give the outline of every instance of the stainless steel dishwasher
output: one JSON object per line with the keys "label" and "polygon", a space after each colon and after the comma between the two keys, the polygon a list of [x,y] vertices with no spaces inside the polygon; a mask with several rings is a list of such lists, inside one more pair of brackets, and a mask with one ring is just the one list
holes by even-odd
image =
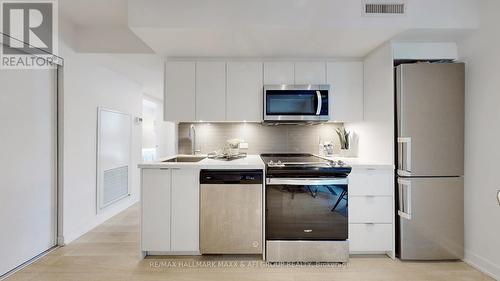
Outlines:
{"label": "stainless steel dishwasher", "polygon": [[263,208],[262,204],[263,184],[263,174],[261,170],[201,170],[200,175],[201,190],[200,199],[200,250],[202,254],[261,254],[263,250],[262,244],[263,238]]}

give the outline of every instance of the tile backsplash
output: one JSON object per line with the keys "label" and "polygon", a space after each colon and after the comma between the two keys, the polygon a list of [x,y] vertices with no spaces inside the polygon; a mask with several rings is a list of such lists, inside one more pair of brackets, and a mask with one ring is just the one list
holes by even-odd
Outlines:
{"label": "tile backsplash", "polygon": [[[227,140],[237,138],[242,140],[248,144],[249,148],[240,150],[250,154],[273,153],[282,153],[286,152],[297,153],[312,153],[317,154],[319,151],[319,142],[332,141],[334,144],[334,152],[337,153],[340,147],[340,143],[337,135],[335,129],[341,127],[342,124],[327,123],[316,125],[288,125],[270,126],[257,123],[195,123],[196,135],[196,149],[200,150],[204,154],[215,151],[223,147]],[[191,141],[188,136],[191,123],[178,123],[178,154],[191,154]]]}

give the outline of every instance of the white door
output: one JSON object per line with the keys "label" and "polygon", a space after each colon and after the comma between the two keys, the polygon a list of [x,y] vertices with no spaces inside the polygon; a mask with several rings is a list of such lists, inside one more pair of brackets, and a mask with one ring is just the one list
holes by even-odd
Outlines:
{"label": "white door", "polygon": [[56,241],[56,70],[0,70],[0,83],[1,87],[0,102],[0,118],[2,122],[0,134],[0,200],[0,276],[54,246]]}

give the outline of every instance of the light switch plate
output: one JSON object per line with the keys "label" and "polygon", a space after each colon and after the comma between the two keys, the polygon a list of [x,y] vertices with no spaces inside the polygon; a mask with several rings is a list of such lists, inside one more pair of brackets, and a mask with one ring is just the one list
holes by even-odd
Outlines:
{"label": "light switch plate", "polygon": [[248,143],[244,142],[243,142],[239,144],[239,148],[242,149],[248,149],[249,145]]}

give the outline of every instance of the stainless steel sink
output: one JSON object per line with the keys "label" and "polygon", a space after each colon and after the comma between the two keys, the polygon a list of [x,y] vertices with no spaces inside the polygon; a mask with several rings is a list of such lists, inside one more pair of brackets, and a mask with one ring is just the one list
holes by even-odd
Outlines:
{"label": "stainless steel sink", "polygon": [[179,162],[177,163],[186,162],[190,162],[195,163],[193,162],[198,162],[206,158],[207,157],[195,156],[179,156],[168,160],[162,161],[165,162]]}

